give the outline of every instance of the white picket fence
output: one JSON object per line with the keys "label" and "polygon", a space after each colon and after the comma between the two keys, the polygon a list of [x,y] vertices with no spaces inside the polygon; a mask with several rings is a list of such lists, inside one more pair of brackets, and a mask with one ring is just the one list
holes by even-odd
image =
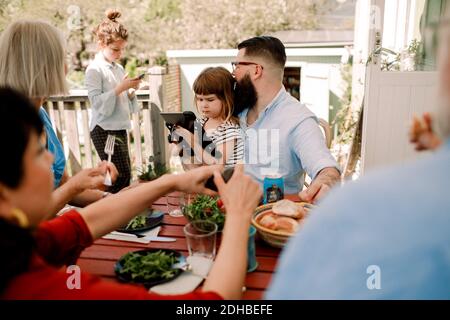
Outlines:
{"label": "white picket fence", "polygon": [[[99,159],[91,140],[89,128],[90,110],[90,106],[86,90],[71,91],[70,96],[52,97],[48,99],[44,107],[47,111],[52,121],[53,125],[58,137],[63,145],[68,163],[69,174],[74,174],[83,168],[92,167],[96,165]],[[128,135],[131,160],[134,173],[142,168],[147,162],[148,157],[152,155],[164,157],[164,132],[159,114],[159,107],[150,102],[150,94],[149,90],[138,90],[136,93],[141,112],[132,115],[132,129]]]}

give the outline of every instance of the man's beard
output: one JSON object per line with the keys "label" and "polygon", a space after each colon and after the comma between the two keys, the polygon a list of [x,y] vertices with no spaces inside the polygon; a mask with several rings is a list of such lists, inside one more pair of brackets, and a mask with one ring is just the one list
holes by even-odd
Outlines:
{"label": "man's beard", "polygon": [[238,116],[242,111],[246,109],[250,109],[254,107],[256,103],[258,98],[256,90],[248,74],[247,74],[239,81],[235,81],[234,98],[234,108],[233,115]]}

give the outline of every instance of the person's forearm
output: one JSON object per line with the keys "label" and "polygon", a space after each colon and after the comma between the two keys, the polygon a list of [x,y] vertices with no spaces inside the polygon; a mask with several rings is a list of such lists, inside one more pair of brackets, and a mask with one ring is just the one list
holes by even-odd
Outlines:
{"label": "person's forearm", "polygon": [[217,257],[203,287],[203,291],[212,291],[217,293],[225,299],[239,299],[242,295],[242,290],[245,280],[247,265],[247,247],[250,223],[242,223],[242,219],[231,215],[227,217],[223,232],[221,244]]}
{"label": "person's forearm", "polygon": [[332,167],[328,167],[321,170],[314,180],[319,179],[330,187],[339,182],[340,182],[341,176],[340,178],[340,173],[336,168]]}
{"label": "person's forearm", "polygon": [[103,198],[105,193],[103,191],[99,190],[86,190],[76,195],[70,200],[69,204],[75,206],[80,207],[84,207],[97,201]]}
{"label": "person's forearm", "polygon": [[114,90],[116,96],[118,96],[123,92],[127,89],[126,88],[120,84],[116,86]]}
{"label": "person's forearm", "polygon": [[176,177],[171,175],[166,175],[156,180],[142,184],[136,187],[107,197],[106,199],[98,201],[88,206],[80,211],[94,239],[98,238],[124,225],[130,220],[145,209],[151,206],[152,202],[174,189],[176,184]]}
{"label": "person's forearm", "polygon": [[69,180],[53,191],[50,206],[48,210],[49,214],[50,215],[54,216],[81,191]]}

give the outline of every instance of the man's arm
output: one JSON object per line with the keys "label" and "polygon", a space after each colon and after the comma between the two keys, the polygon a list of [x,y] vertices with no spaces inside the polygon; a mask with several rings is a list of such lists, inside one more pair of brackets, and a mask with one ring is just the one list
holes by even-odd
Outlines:
{"label": "man's arm", "polygon": [[340,182],[340,172],[336,168],[332,167],[329,167],[322,169],[312,182],[308,188],[300,192],[299,195],[300,200],[311,203],[315,202],[321,198],[325,194],[336,184]]}
{"label": "man's arm", "polygon": [[324,136],[315,118],[313,117],[308,117],[299,124],[293,133],[293,147],[298,156],[301,160],[302,167],[313,180],[310,186],[306,190],[299,192],[299,196],[302,201],[314,203],[316,201],[329,191],[334,184],[340,180],[340,176],[339,167],[336,161],[327,147]]}

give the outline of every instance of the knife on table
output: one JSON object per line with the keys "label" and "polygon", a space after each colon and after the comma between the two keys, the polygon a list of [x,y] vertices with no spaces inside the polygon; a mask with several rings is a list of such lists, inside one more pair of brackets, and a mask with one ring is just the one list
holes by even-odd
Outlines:
{"label": "knife on table", "polygon": [[161,242],[172,242],[176,241],[176,238],[159,236],[147,236],[141,237],[135,234],[118,232],[119,231],[114,231],[110,233],[112,234],[111,235],[117,236],[125,238],[132,238],[146,240]]}

